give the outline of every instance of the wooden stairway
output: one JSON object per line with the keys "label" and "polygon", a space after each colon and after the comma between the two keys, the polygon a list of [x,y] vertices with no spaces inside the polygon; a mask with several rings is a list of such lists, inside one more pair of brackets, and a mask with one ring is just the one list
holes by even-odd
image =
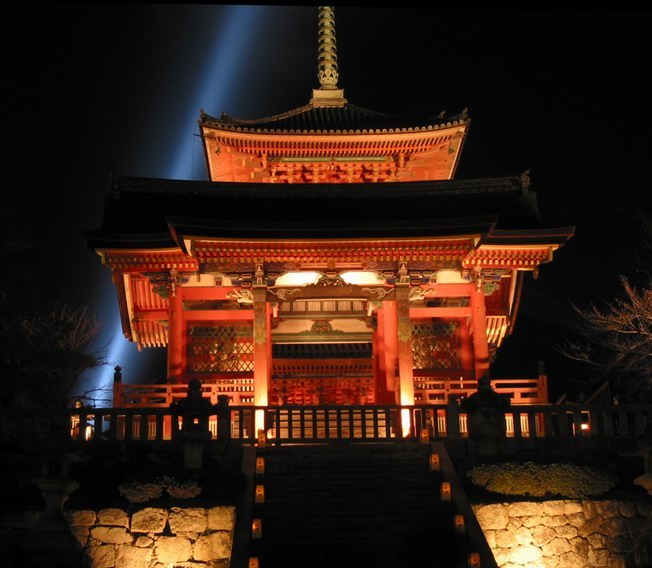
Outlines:
{"label": "wooden stairway", "polygon": [[455,512],[453,502],[440,499],[441,473],[429,469],[430,445],[406,444],[357,444],[281,446],[259,450],[258,457],[264,457],[264,474],[255,477],[260,500],[260,486],[264,486],[264,502],[254,504],[253,518],[260,520],[260,538],[252,538],[249,556],[257,558],[260,568],[294,568],[342,567],[407,568],[415,567],[446,568],[469,567],[469,554],[473,549],[467,536],[456,531],[454,521]]}

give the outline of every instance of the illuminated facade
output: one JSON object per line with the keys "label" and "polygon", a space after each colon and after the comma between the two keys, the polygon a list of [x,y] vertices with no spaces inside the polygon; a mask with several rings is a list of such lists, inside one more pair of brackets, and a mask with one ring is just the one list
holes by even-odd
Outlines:
{"label": "illuminated facade", "polygon": [[[125,338],[143,347],[167,347],[169,384],[184,384],[194,377],[239,405],[322,404],[420,404],[442,402],[451,394],[474,391],[477,379],[488,372],[493,356],[514,324],[525,272],[536,272],[572,234],[572,228],[542,228],[527,174],[500,178],[453,180],[469,125],[467,113],[417,120],[389,116],[349,104],[338,84],[333,10],[322,7],[319,20],[319,87],[306,106],[268,118],[249,121],[201,113],[199,123],[210,182],[115,177],[101,230],[87,233],[87,240],[114,276]],[[545,401],[541,392],[532,401]]]}

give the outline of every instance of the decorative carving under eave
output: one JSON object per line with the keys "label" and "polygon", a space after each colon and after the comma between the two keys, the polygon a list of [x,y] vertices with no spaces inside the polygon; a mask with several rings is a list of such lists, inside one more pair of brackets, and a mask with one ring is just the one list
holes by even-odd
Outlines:
{"label": "decorative carving under eave", "polygon": [[171,297],[175,297],[177,289],[183,283],[188,281],[190,275],[179,273],[176,269],[172,268],[169,272],[163,272],[143,273],[143,276],[147,277],[152,285],[152,292],[161,298],[166,300]]}
{"label": "decorative carving under eave", "polygon": [[232,292],[228,292],[225,296],[229,299],[235,299],[238,303],[238,305],[253,305],[253,294],[251,290],[247,289],[241,289],[235,288]]}
{"label": "decorative carving under eave", "polygon": [[306,286],[321,286],[319,287],[332,286],[339,287],[347,285],[345,281],[339,276],[331,273],[326,274],[328,275],[323,276],[314,284],[309,284]]}
{"label": "decorative carving under eave", "polygon": [[500,289],[500,285],[499,282],[486,280],[483,284],[483,292],[485,296],[490,296],[496,291]]}
{"label": "decorative carving under eave", "polygon": [[257,263],[255,268],[254,279],[254,284],[257,286],[264,286],[266,283],[265,284],[264,279],[265,273],[264,275],[263,265],[259,263]]}
{"label": "decorative carving under eave", "polygon": [[370,288],[364,287],[366,288],[362,288],[362,292],[369,294],[371,296],[375,296],[375,301],[380,301],[393,291],[387,288]]}
{"label": "decorative carving under eave", "polygon": [[[495,292],[500,289],[500,283],[501,279],[510,275],[511,271],[507,269],[484,269],[477,271],[481,277],[481,283],[483,294],[486,296],[490,296]],[[477,279],[475,284],[478,284]]]}
{"label": "decorative carving under eave", "polygon": [[399,283],[404,284],[408,284],[409,282],[409,275],[406,262],[400,262],[399,264],[398,277],[399,275],[398,282]]}
{"label": "decorative carving under eave", "polygon": [[152,292],[157,295],[161,298],[166,300],[169,299],[169,289],[167,283],[163,282],[161,283],[157,283],[152,286]]}
{"label": "decorative carving under eave", "polygon": [[293,295],[301,292],[301,288],[281,288],[274,290],[270,289],[269,292],[273,294],[283,301],[287,301],[289,297]]}
{"label": "decorative carving under eave", "polygon": [[317,334],[329,334],[334,332],[331,322],[327,320],[318,320],[313,322],[312,327],[311,325],[310,333]]}
{"label": "decorative carving under eave", "polygon": [[432,288],[424,288],[418,286],[410,288],[409,293],[409,302],[420,302],[425,300],[427,296],[432,296],[436,295],[436,290]]}

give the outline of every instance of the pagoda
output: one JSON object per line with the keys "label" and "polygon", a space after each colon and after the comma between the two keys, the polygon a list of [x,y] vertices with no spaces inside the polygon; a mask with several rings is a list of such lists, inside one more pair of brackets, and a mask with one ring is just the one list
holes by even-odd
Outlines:
{"label": "pagoda", "polygon": [[349,104],[339,83],[333,8],[319,8],[318,85],[306,106],[267,118],[246,120],[200,112],[199,125],[209,181],[187,181],[114,176],[101,229],[87,232],[86,240],[113,274],[124,336],[142,348],[165,347],[168,355],[168,385],[182,385],[197,378],[212,394],[227,394],[234,405],[413,405],[445,402],[450,393],[473,392],[479,378],[489,373],[491,361],[514,325],[525,274],[537,271],[572,236],[573,228],[546,228],[541,222],[527,173],[497,178],[454,180],[470,121],[466,111],[450,116],[400,118]]}

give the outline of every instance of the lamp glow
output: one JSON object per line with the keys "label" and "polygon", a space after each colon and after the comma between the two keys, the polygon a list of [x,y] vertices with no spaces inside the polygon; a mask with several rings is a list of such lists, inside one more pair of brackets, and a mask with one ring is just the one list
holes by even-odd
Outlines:
{"label": "lamp glow", "polygon": [[430,455],[429,460],[429,467],[430,471],[440,471],[440,459],[439,454],[434,453]]}
{"label": "lamp glow", "polygon": [[255,490],[255,503],[258,504],[263,504],[265,501],[265,490],[263,485],[256,485]]}
{"label": "lamp glow", "polygon": [[480,555],[481,554],[473,552],[475,553],[470,553],[468,557],[468,568],[480,568],[481,564],[480,559]]}
{"label": "lamp glow", "polygon": [[[264,431],[265,417],[265,409],[256,409],[255,412],[254,425],[256,430],[254,431],[258,432],[258,437],[260,440],[260,432]],[[267,406],[267,400],[263,401],[256,401],[256,406]]]}
{"label": "lamp glow", "polygon": [[401,409],[401,424],[402,436],[407,439],[411,433],[411,417],[409,409]]}
{"label": "lamp glow", "polygon": [[257,519],[253,519],[252,526],[252,532],[251,534],[253,539],[261,539],[262,537],[262,520],[259,518],[255,518]]}
{"label": "lamp glow", "polygon": [[452,496],[451,493],[451,487],[450,482],[442,482],[440,488],[440,497],[442,501],[450,501]]}
{"label": "lamp glow", "polygon": [[265,449],[266,447],[266,434],[264,430],[259,428],[258,433],[258,448],[261,449]]}
{"label": "lamp glow", "polygon": [[459,514],[454,516],[454,525],[455,533],[458,534],[465,534],[465,525],[464,516]]}
{"label": "lamp glow", "polygon": [[256,460],[255,471],[256,475],[264,475],[265,471],[265,461],[264,457],[257,457]]}

